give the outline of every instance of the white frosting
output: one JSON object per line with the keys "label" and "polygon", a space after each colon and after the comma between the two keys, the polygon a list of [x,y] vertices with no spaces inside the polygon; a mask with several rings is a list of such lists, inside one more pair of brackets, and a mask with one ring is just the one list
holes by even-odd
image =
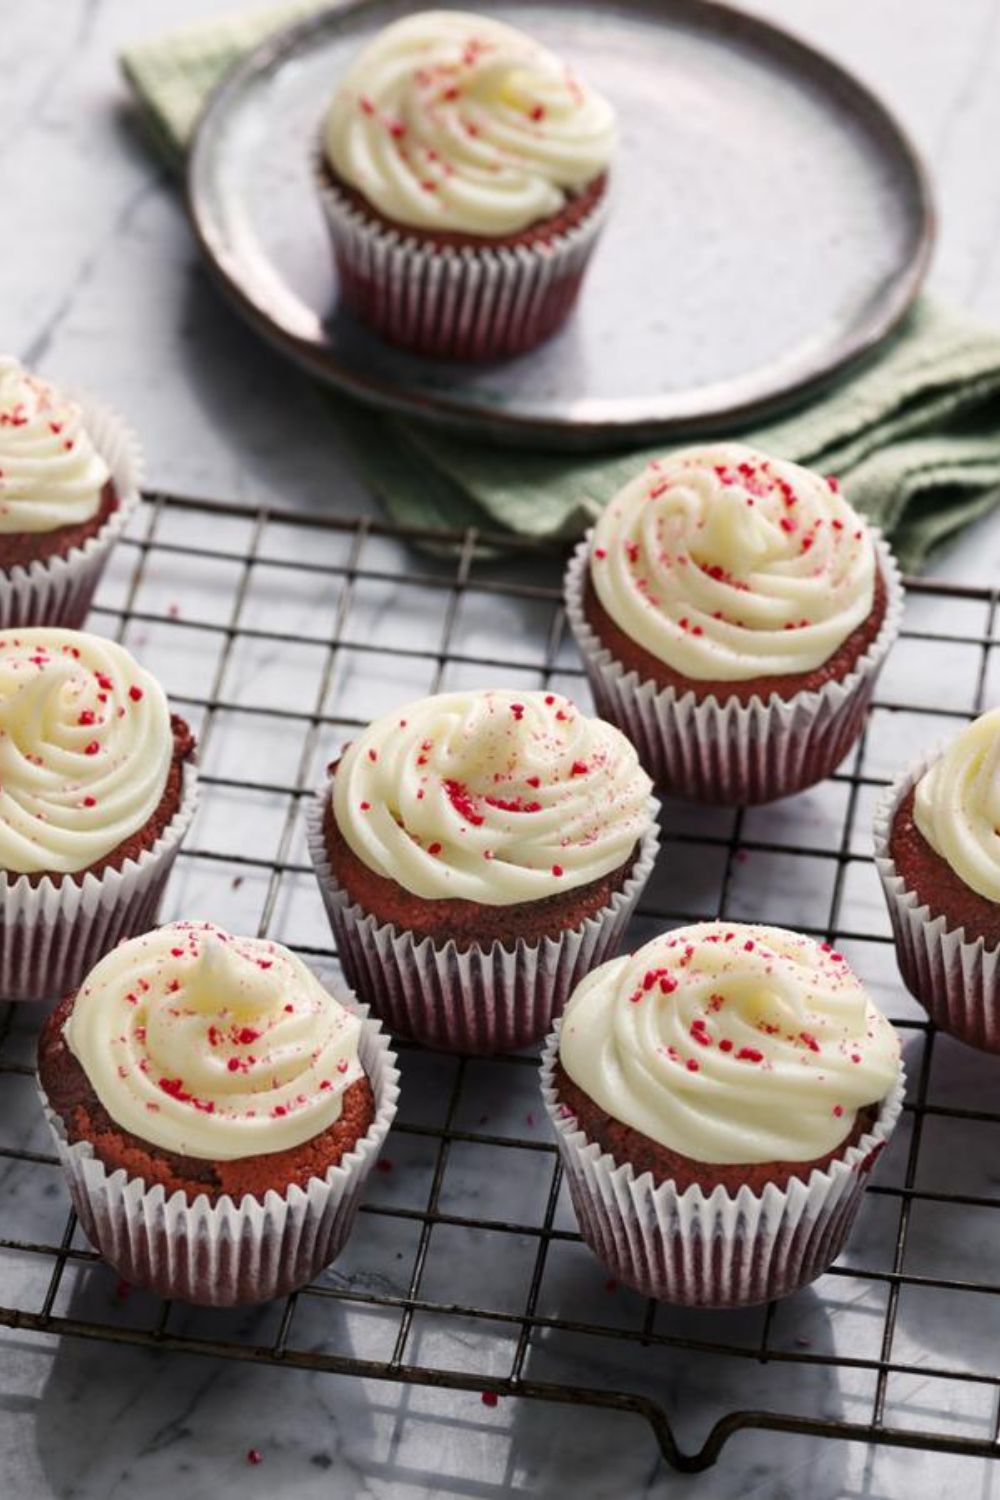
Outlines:
{"label": "white frosting", "polygon": [[62,397],[50,384],[24,370],[15,358],[0,356],[0,533],[42,533],[87,522],[97,514],[110,471],[87,434],[79,405]]}
{"label": "white frosting", "polygon": [[119,644],[85,632],[39,627],[0,632],[0,868],[10,872],[73,873],[93,864],[146,824],[163,797],[173,753],[173,738],[167,701],[160,686]]}
{"label": "white frosting", "polygon": [[405,18],[384,29],[359,56],[340,83],[327,116],[324,133],[325,152],[333,171],[389,220],[422,229],[494,236],[514,234],[559,212],[570,194],[583,188],[607,169],[615,144],[614,112],[603,98],[577,80],[557,58],[516,29],[486,17],[455,11],[427,11]]}
{"label": "white frosting", "polygon": [[375,721],[346,749],[334,779],[334,811],[338,827],[355,853],[369,868],[424,899],[461,898],[487,905],[508,905],[550,896],[598,879],[624,865],[652,820],[651,784],[630,743],[610,724],[584,716],[568,699],[549,693],[494,690],[448,693],[426,698]]}
{"label": "white frosting", "polygon": [[207,1160],[228,1161],[290,1149],[322,1133],[340,1118],[344,1091],[364,1074],[357,1055],[361,1021],[334,999],[295,955],[277,943],[233,936],[208,923],[178,922],[120,944],[95,967],[78,993],[63,1034],[105,1109],[119,1127],[167,1151]]}
{"label": "white frosting", "polygon": [[830,479],[734,443],[682,450],[651,463],[610,501],[594,528],[590,565],[594,588],[605,611],[628,636],[675,671],[691,679],[733,681],[813,671],[827,661],[872,611],[877,564],[873,536]]}
{"label": "white frosting", "polygon": [[1000,902],[1000,709],[993,709],[966,727],[922,776],[915,790],[914,818],[919,831],[935,851],[971,890],[992,901]]}
{"label": "white frosting", "polygon": [[604,964],[585,978],[566,1006],[560,1038],[560,1058],[569,1077],[615,1119],[690,1160],[720,1164],[811,1161],[833,1152],[852,1130],[858,1109],[881,1101],[890,1090],[899,1068],[899,1039],[838,954],[808,938],[776,928],[708,922],[666,933],[635,953]]}

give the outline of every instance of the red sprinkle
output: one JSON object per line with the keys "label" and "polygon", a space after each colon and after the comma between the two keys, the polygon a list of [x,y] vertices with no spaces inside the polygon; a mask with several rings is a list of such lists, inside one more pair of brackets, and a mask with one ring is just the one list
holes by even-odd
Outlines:
{"label": "red sprinkle", "polygon": [[129,689],[129,697],[134,702],[138,702],[142,700],[144,696],[144,692],[142,688],[136,685],[132,685]]}
{"label": "red sprinkle", "polygon": [[88,808],[96,806],[96,798],[91,795],[86,795],[83,800],[83,806]]}
{"label": "red sprinkle", "polygon": [[250,1448],[247,1453],[246,1458],[248,1463],[253,1466],[259,1466],[263,1461],[263,1455],[257,1448]]}
{"label": "red sprinkle", "polygon": [[560,877],[563,875],[564,871],[562,866],[555,863],[552,867],[551,872],[554,877]]}
{"label": "red sprinkle", "polygon": [[99,742],[95,741],[90,742],[84,749],[84,753],[90,757],[99,753],[100,747]]}
{"label": "red sprinkle", "polygon": [[429,845],[427,851],[430,856],[435,856],[440,854],[442,847],[440,843],[435,841]]}
{"label": "red sprinkle", "polygon": [[490,1391],[484,1391],[481,1395],[481,1401],[483,1405],[494,1409],[498,1404],[499,1397],[497,1393]]}
{"label": "red sprinkle", "polygon": [[515,703],[511,705],[511,712],[516,721],[521,721],[524,713],[524,705],[520,703]]}
{"label": "red sprinkle", "polygon": [[588,774],[589,768],[585,762],[579,761],[575,761],[572,766],[570,774],[574,777]]}
{"label": "red sprinkle", "polygon": [[737,1060],[742,1060],[754,1063],[760,1063],[764,1061],[763,1053],[757,1049],[748,1047],[742,1047],[736,1055]]}
{"label": "red sprinkle", "polygon": [[687,1071],[696,1072],[700,1070],[700,1065],[697,1060],[693,1058],[689,1058],[686,1063]]}

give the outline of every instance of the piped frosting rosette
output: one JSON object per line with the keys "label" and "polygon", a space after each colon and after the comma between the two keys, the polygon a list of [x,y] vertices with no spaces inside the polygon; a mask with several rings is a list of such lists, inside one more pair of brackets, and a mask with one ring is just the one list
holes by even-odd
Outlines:
{"label": "piped frosting rosette", "polygon": [[[897,567],[883,539],[847,504],[836,482],[736,443],[681,450],[649,464],[612,499],[571,560],[566,579],[566,608],[601,714],[625,730],[660,787],[698,800],[736,804],[766,801],[807,787],[835,770],[859,734],[876,678],[900,623],[903,594]],[[633,661],[624,663],[600,636],[588,598],[619,635]],[[882,618],[865,642],[856,636],[878,609]]]}
{"label": "piped frosting rosette", "polygon": [[267,1300],[306,1284],[337,1256],[351,1229],[362,1189],[395,1115],[399,1076],[387,1037],[348,991],[334,997],[293,953],[275,942],[233,936],[209,923],[177,922],[133,939],[110,952],[87,977],[64,1027],[65,1040],[117,1128],[180,1158],[226,1163],[288,1151],[319,1136],[339,1119],[346,1091],[365,1076],[374,1094],[375,1114],[366,1132],[323,1176],[256,1195],[188,1196],[104,1165],[87,1140],[69,1141],[65,1126],[42,1095],[75,1206],[89,1240],[122,1278],[165,1295],[218,1306]]}
{"label": "piped frosting rosette", "polygon": [[519,30],[482,15],[431,10],[407,17],[382,30],[340,80],[321,130],[317,178],[338,261],[342,297],[383,336],[425,353],[479,359],[517,352],[547,336],[568,311],[606,210],[605,179],[617,141],[612,106],[552,54]]}
{"label": "piped frosting rosette", "polygon": [[0,537],[54,535],[62,529],[86,526],[98,516],[110,486],[115,501],[102,525],[78,545],[0,571],[0,628],[41,624],[77,626],[83,622],[110,551],[139,500],[142,464],[137,439],[114,412],[83,394],[67,395],[8,356],[0,356]]}
{"label": "piped frosting rosette", "polygon": [[[898,1039],[837,952],[808,938],[776,928],[704,922],[661,936],[637,952],[594,970],[575,991],[542,1056],[542,1084],[583,1238],[614,1275],[645,1294],[690,1305],[737,1306],[785,1295],[819,1276],[839,1254],[857,1211],[865,1181],[901,1112],[904,1087]],[[707,1183],[679,1189],[603,1152],[560,1098],[554,1072],[558,1064],[603,1113],[705,1171]],[[710,1177],[735,1163],[811,1163],[835,1153],[826,1167],[756,1192],[744,1183],[733,1194]],[[837,1154],[839,1144],[851,1139],[859,1109],[876,1108],[874,1124]]]}
{"label": "piped frosting rosette", "polygon": [[608,170],[615,145],[615,119],[611,105],[548,51],[519,30],[487,17],[448,10],[412,15],[384,29],[357,59],[339,84],[325,122],[323,143],[326,160],[342,182],[358,190],[388,221],[426,231],[497,237],[514,234],[558,213],[571,193],[581,190]]}
{"label": "piped frosting rosette", "polygon": [[107,948],[151,921],[196,804],[196,777],[188,762],[179,771],[180,785],[169,808],[164,803],[179,747],[163,688],[119,644],[88,633],[44,627],[9,630],[0,642],[0,994],[9,1000],[53,996],[70,989]]}
{"label": "piped frosting rosette", "polygon": [[[334,775],[307,810],[309,846],[342,961],[351,983],[393,1029],[448,1050],[494,1052],[517,1049],[541,1038],[583,972],[617,947],[656,856],[656,805],[633,748],[614,727],[582,714],[569,700],[553,693],[489,690],[434,695],[375,721],[345,750]],[[352,898],[333,872],[325,827],[331,800],[337,829],[366,868],[423,901],[458,899],[485,908],[511,908],[572,895],[601,878],[623,872],[605,906],[576,925],[534,942],[518,936],[518,912],[512,911],[509,938],[485,944],[431,941],[378,918]]]}
{"label": "piped frosting rosette", "polygon": [[913,821],[925,840],[968,889],[990,902],[1000,902],[1000,806],[997,775],[1000,764],[1000,708],[979,716],[951,741],[917,760],[887,789],[877,808],[874,825],[875,858],[890,916],[900,970],[907,986],[939,1028],[982,1050],[1000,1053],[1000,948],[951,921],[920,899],[898,870],[890,848],[893,825],[902,803],[913,793]]}

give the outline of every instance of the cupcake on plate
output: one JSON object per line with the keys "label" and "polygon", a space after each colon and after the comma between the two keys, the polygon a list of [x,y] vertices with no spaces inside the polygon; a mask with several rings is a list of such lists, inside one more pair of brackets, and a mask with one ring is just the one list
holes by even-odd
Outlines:
{"label": "cupcake on plate", "polygon": [[900,625],[902,591],[898,570],[886,543],[841,496],[836,481],[735,443],[685,449],[651,462],[614,497],[570,561],[566,582],[567,611],[600,713],[627,732],[661,789],[701,801],[735,805],[764,802],[802,790],[829,775],[849,751],[861,730],[878,672]]}
{"label": "cupcake on plate", "polygon": [[102,959],[76,994],[67,996],[45,1023],[39,1046],[39,1085],[75,1207],[87,1236],[105,1260],[130,1283],[198,1303],[224,1305],[265,1300],[303,1286],[337,1256],[351,1228],[362,1188],[395,1114],[399,1076],[385,1035],[345,993],[342,1001],[329,993],[293,953],[273,942],[233,936],[208,923],[177,922],[125,942]]}
{"label": "cupcake on plate", "polygon": [[139,499],[140,460],[136,440],[116,415],[87,397],[67,397],[46,381],[26,371],[15,358],[0,356],[0,628],[41,624],[77,626],[83,622],[110,551]]}
{"label": "cupcake on plate", "polygon": [[566,318],[576,298],[583,274],[606,213],[608,173],[615,146],[615,118],[611,106],[552,54],[518,30],[491,18],[457,11],[428,11],[405,17],[379,32],[340,81],[322,129],[317,178],[335,253],[342,302],[381,337],[418,354],[485,361],[524,352],[550,336]]}
{"label": "cupcake on plate", "polygon": [[541,1039],[583,973],[615,951],[653,864],[657,846],[656,805],[632,747],[614,727],[583,715],[568,699],[552,693],[490,690],[434,695],[375,721],[349,745],[307,812],[309,845],[344,969],[353,987],[394,1030],[437,1048],[482,1053],[516,1050]]}
{"label": "cupcake on plate", "polygon": [[171,714],[161,686],[119,644],[88,633],[37,626],[0,633],[0,998],[22,1000],[56,997],[69,991],[110,947],[154,922],[163,889],[197,803],[193,737],[187,723]]}
{"label": "cupcake on plate", "polygon": [[969,724],[951,743],[916,762],[889,788],[877,808],[874,833],[876,862],[889,909],[900,970],[909,989],[941,1029],[980,1049],[1000,1053],[1000,753],[1000,709],[993,709]]}
{"label": "cupcake on plate", "polygon": [[590,973],[575,991],[544,1051],[541,1082],[583,1238],[615,1276],[647,1295],[688,1305],[733,1307],[786,1295],[821,1275],[840,1253],[857,1211],[868,1173],[899,1118],[904,1088],[898,1038],[838,953],[806,937],[772,927],[711,922],[678,929]]}

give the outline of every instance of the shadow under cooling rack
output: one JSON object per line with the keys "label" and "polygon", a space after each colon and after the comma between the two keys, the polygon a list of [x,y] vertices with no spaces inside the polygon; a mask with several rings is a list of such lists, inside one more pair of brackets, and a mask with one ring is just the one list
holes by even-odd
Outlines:
{"label": "shadow under cooling rack", "polygon": [[[888,662],[863,740],[835,778],[784,803],[744,811],[665,806],[662,855],[630,934],[639,943],[667,924],[714,916],[782,923],[836,941],[903,1035],[911,1087],[904,1121],[876,1174],[848,1252],[818,1284],[781,1303],[736,1313],[693,1311],[648,1302],[610,1280],[578,1239],[528,1056],[468,1061],[403,1046],[401,1111],[344,1254],[316,1283],[236,1325],[230,1316],[161,1301],[119,1285],[82,1240],[46,1139],[31,1080],[39,1015],[31,1006],[0,1009],[0,1324],[13,1329],[420,1385],[628,1411],[646,1417],[667,1460],[682,1470],[708,1467],[735,1431],[754,1428],[990,1456],[1000,1454],[1000,1284],[993,1271],[1000,1199],[993,1167],[1000,1123],[991,1061],[936,1035],[901,986],[870,856],[870,816],[882,785],[919,751],[997,698],[994,593],[912,582],[903,634]],[[529,543],[308,516],[151,493],[110,563],[91,625],[122,640],[155,673],[200,736],[203,802],[169,888],[164,917],[200,916],[288,943],[335,981],[337,960],[306,854],[300,804],[350,734],[374,715],[436,690],[494,684],[558,688],[589,704],[587,686],[560,610],[560,554]]]}

